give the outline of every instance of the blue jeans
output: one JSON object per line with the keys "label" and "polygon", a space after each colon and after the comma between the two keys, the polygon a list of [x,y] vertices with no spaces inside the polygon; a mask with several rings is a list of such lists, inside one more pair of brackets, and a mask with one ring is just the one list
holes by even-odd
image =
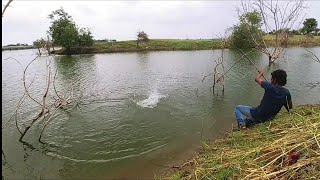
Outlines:
{"label": "blue jeans", "polygon": [[245,120],[245,119],[249,119],[253,121],[253,119],[251,115],[250,110],[253,107],[241,105],[237,105],[234,110],[236,118],[238,125],[239,126],[244,126],[246,125]]}

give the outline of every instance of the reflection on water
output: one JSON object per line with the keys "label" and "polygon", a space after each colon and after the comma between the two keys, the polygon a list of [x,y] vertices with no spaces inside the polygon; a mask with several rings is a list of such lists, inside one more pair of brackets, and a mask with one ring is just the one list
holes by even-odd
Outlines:
{"label": "reflection on water", "polygon": [[[74,84],[74,92],[82,95],[78,108],[58,111],[47,130],[43,140],[50,145],[43,146],[37,143],[37,135],[42,126],[35,126],[26,137],[26,141],[35,146],[36,150],[23,147],[21,143],[17,142],[19,135],[13,121],[3,132],[3,150],[6,155],[6,164],[3,163],[3,172],[5,177],[13,178],[48,179],[95,179],[118,178],[153,178],[153,173],[160,169],[153,164],[167,164],[183,157],[186,153],[198,146],[201,138],[210,139],[222,133],[234,123],[233,112],[234,105],[241,104],[255,106],[259,103],[263,95],[263,91],[255,82],[256,68],[246,59],[239,60],[242,55],[230,50],[225,50],[225,68],[229,69],[234,63],[238,62],[225,77],[225,92],[223,96],[217,95],[213,96],[210,90],[214,78],[209,78],[202,84],[201,79],[206,75],[212,72],[214,65],[213,58],[219,58],[221,51],[151,52],[102,54],[73,56],[57,56],[53,63],[58,75],[56,83],[59,93],[70,93],[70,84]],[[269,66],[267,56],[252,51],[249,57],[259,68],[263,69],[268,80],[272,71],[279,68],[286,70],[288,75],[288,82],[287,87],[291,92],[294,104],[319,103],[319,86],[312,88],[301,85],[310,82],[318,82],[320,74],[320,64],[305,56],[305,50],[301,48],[288,48],[284,59],[280,59],[273,65]],[[21,72],[17,63],[3,60],[2,65],[3,82],[2,117],[3,123],[10,116],[22,92],[16,87],[21,87]],[[30,51],[4,52],[4,57],[12,56],[26,64],[35,55]],[[30,72],[41,74],[45,66],[43,56],[30,68]],[[312,48],[313,52],[319,55],[320,48]],[[34,86],[35,90],[43,90],[38,86]],[[27,108],[31,108],[36,105],[28,104]],[[38,84],[43,81],[40,77]]]}
{"label": "reflection on water", "polygon": [[141,52],[137,52],[138,58],[138,62],[142,64],[146,64],[148,62],[149,58],[149,56],[150,52],[144,51],[146,52],[143,51]]}
{"label": "reflection on water", "polygon": [[80,55],[76,56],[59,56],[55,58],[55,61],[53,61],[57,71],[57,80],[58,78],[56,85],[61,89],[62,89],[71,85],[71,83],[75,89],[76,87],[78,91],[82,90],[82,91],[86,88],[92,88],[92,86],[97,80],[95,79],[97,75],[96,74],[96,63],[94,60],[94,55]]}

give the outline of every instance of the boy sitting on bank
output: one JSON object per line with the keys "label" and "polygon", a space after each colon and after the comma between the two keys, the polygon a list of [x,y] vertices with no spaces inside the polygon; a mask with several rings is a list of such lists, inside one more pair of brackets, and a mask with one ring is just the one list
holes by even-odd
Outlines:
{"label": "boy sitting on bank", "polygon": [[279,69],[272,72],[271,74],[272,78],[270,83],[262,79],[263,73],[261,69],[258,74],[255,78],[255,80],[265,91],[263,98],[260,103],[260,105],[254,108],[249,106],[237,105],[234,110],[237,122],[238,122],[238,127],[244,129],[248,126],[254,124],[263,122],[268,121],[274,118],[279,111],[281,110],[282,106],[285,106],[287,110],[292,109],[292,105],[291,96],[289,90],[283,87],[287,81],[287,73],[283,70]]}

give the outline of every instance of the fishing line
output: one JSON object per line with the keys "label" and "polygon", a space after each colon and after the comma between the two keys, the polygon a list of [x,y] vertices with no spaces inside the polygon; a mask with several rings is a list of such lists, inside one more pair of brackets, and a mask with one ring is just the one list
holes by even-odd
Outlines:
{"label": "fishing line", "polygon": [[[241,49],[237,48],[236,48],[242,55],[243,53],[243,56],[248,60],[249,60],[250,63],[254,65],[255,69],[259,72],[259,69],[254,62],[251,61],[246,55],[245,53],[244,55],[244,53]],[[268,81],[263,74],[262,76],[265,80],[265,81],[269,82]],[[250,53],[252,51],[251,49]]]}
{"label": "fishing line", "polygon": [[242,53],[243,55],[240,59],[231,66],[224,74],[217,79],[215,83],[217,82],[229,72],[234,66],[240,62],[240,60],[248,54],[252,52],[254,50],[252,50],[247,53],[246,54]]}

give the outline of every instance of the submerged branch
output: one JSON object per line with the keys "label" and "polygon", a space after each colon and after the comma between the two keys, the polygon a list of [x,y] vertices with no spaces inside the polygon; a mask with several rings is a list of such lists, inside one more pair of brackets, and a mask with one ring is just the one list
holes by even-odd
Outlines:
{"label": "submerged branch", "polygon": [[44,108],[42,108],[41,112],[39,112],[37,116],[34,118],[33,119],[30,125],[26,127],[22,133],[20,138],[19,139],[19,140],[21,143],[24,136],[25,136],[28,131],[33,125],[37,120],[47,113],[49,112]]}
{"label": "submerged branch", "polygon": [[[217,82],[227,74],[235,65],[239,63],[241,59],[242,59],[248,54],[252,52],[254,50],[252,50],[247,53],[242,55],[240,59],[236,62],[223,74],[214,82],[216,83]],[[205,77],[206,77],[213,74],[214,73],[212,73],[208,75],[203,78],[202,83],[204,81]]]}
{"label": "submerged branch", "polygon": [[41,141],[42,135],[45,129],[49,123],[51,119],[55,113],[62,105],[61,103],[58,107],[56,107],[52,114],[50,116],[42,129],[42,130],[38,139],[39,142],[43,144],[45,143]]}

